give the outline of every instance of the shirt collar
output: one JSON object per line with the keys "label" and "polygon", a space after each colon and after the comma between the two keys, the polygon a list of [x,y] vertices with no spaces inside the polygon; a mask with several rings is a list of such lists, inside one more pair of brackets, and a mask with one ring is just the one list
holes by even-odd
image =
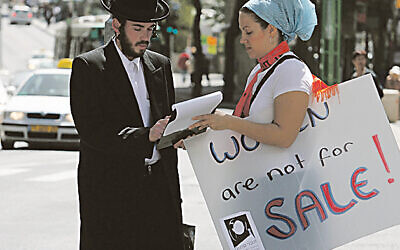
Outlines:
{"label": "shirt collar", "polygon": [[136,68],[139,69],[140,69],[140,57],[138,57],[132,60],[130,60],[125,56],[117,45],[116,40],[114,37],[113,41],[114,45],[115,46],[120,57],[124,66],[126,69],[130,68],[134,65],[136,65]]}

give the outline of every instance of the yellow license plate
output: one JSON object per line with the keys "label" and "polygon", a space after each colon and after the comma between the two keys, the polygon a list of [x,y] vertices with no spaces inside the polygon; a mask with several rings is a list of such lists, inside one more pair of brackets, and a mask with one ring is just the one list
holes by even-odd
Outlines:
{"label": "yellow license plate", "polygon": [[56,126],[39,125],[31,125],[30,127],[30,131],[35,132],[39,132],[52,133],[56,133],[58,131],[58,127]]}

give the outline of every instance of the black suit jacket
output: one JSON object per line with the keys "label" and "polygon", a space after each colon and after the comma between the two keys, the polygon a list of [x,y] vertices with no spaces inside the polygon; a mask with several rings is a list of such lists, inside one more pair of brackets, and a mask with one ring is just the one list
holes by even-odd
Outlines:
{"label": "black suit jacket", "polygon": [[[113,242],[110,247],[116,248],[119,235],[123,234],[127,230],[132,231],[132,221],[140,220],[140,214],[135,214],[139,199],[145,195],[145,191],[140,188],[142,183],[146,181],[144,159],[151,157],[154,144],[148,141],[149,129],[144,127],[139,109],[130,81],[112,40],[104,46],[74,58],[70,83],[70,99],[72,115],[81,140],[78,173],[78,180],[81,220],[81,245],[92,246],[96,248],[105,244],[101,239],[107,237],[107,242]],[[141,59],[143,65],[145,80],[149,95],[153,123],[171,113],[171,106],[175,100],[171,68],[169,59],[154,52],[146,51]],[[171,147],[160,151],[164,174],[173,202],[173,208],[176,213],[176,225],[181,225],[181,202],[177,166],[177,151]],[[139,128],[124,141],[118,134],[124,127],[132,127]],[[116,234],[117,226],[121,232]]]}

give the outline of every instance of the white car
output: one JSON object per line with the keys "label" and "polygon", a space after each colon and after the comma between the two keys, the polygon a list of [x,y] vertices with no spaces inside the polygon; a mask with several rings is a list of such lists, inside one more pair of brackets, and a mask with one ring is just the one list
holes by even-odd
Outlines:
{"label": "white car", "polygon": [[[0,114],[3,111],[5,106],[7,102],[9,97],[8,98],[7,90],[4,86],[2,82],[0,80]],[[0,123],[1,121],[1,115],[0,117]]]}
{"label": "white car", "polygon": [[9,18],[10,24],[25,24],[30,25],[32,22],[33,17],[33,13],[30,7],[29,6],[21,5],[15,5],[10,12]]}
{"label": "white car", "polygon": [[41,145],[60,145],[75,148],[79,145],[79,137],[73,121],[70,109],[69,94],[69,82],[71,69],[41,69],[32,72],[30,76],[18,89],[15,95],[10,99],[5,107],[2,115],[3,119],[0,125],[0,134],[1,144],[3,149],[12,149],[15,141],[21,141],[28,142],[30,147]]}
{"label": "white car", "polygon": [[34,51],[31,57],[28,61],[28,65],[27,65],[29,70],[33,70],[43,68],[53,68],[56,66],[54,60],[53,54],[51,51],[43,50],[37,50],[39,51]]}

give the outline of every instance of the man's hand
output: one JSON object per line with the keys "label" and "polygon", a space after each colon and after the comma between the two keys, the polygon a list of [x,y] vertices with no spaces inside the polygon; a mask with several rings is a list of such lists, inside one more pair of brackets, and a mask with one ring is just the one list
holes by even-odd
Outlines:
{"label": "man's hand", "polygon": [[168,123],[170,116],[167,116],[163,119],[161,119],[156,122],[152,128],[150,128],[149,137],[150,142],[154,142],[160,139],[161,138],[166,126]]}

